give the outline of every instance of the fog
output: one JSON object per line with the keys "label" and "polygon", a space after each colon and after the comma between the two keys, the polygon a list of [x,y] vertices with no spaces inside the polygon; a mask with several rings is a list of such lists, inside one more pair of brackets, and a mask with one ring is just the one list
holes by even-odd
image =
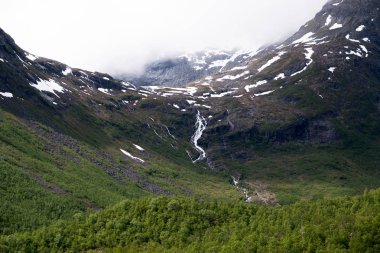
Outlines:
{"label": "fog", "polygon": [[185,52],[191,52],[209,48],[227,49],[240,48],[254,50],[262,45],[281,40],[298,30],[301,25],[312,18],[322,7],[326,0],[166,0],[67,0],[63,1],[41,0],[1,0],[0,19],[1,28],[11,35],[22,48],[35,54],[60,61],[72,66],[94,71],[107,72],[113,74],[139,72],[147,62],[160,58],[173,56]]}

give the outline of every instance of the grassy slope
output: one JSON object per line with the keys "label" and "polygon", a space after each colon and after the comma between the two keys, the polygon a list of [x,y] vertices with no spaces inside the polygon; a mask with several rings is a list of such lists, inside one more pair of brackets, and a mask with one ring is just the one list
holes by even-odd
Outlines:
{"label": "grassy slope", "polygon": [[[70,217],[77,212],[83,211],[91,207],[103,207],[121,200],[125,197],[145,196],[144,192],[131,183],[119,184],[103,171],[87,160],[75,154],[69,157],[59,154],[46,152],[46,142],[14,117],[1,111],[0,138],[1,168],[0,172],[4,178],[1,189],[1,233],[7,233],[30,228],[49,223],[54,219]],[[79,163],[74,163],[72,158],[78,159]]]}
{"label": "grassy slope", "polygon": [[[0,233],[9,234],[18,231],[29,230],[39,226],[48,224],[57,219],[66,219],[71,217],[75,214],[90,209],[102,208],[126,198],[130,199],[150,195],[143,187],[141,179],[152,183],[175,194],[231,199],[238,198],[239,194],[229,183],[227,179],[222,176],[193,165],[187,156],[177,154],[155,139],[148,141],[150,137],[141,138],[136,142],[125,137],[111,145],[107,143],[109,137],[105,136],[101,146],[106,146],[101,150],[108,150],[108,156],[98,156],[101,151],[82,142],[66,143],[63,137],[63,143],[58,143],[55,147],[55,135],[43,135],[53,130],[35,122],[39,128],[46,129],[41,133],[25,123],[8,113],[1,111],[0,134],[0,171],[3,182],[0,188],[0,222],[1,226]],[[144,166],[130,160],[121,154],[118,147],[130,150],[133,142],[140,144],[149,150],[146,158],[148,164]],[[115,168],[113,172],[114,178],[102,168],[110,168],[119,166],[131,169],[140,174],[140,178],[132,181]],[[88,135],[95,139],[99,131],[90,131],[96,133]],[[123,128],[118,132],[121,136]],[[136,153],[136,148],[130,152]],[[161,150],[156,152],[150,150]]]}
{"label": "grassy slope", "polygon": [[324,146],[314,147],[294,146],[282,147],[281,150],[272,149],[266,150],[265,154],[257,152],[258,158],[253,161],[249,161],[246,163],[239,163],[232,161],[228,164],[228,168],[233,168],[229,173],[240,172],[244,181],[259,181],[269,184],[268,190],[277,194],[277,200],[282,204],[288,204],[303,199],[315,199],[338,196],[348,196],[357,194],[361,192],[366,188],[374,189],[380,186],[379,180],[380,176],[378,168],[380,165],[380,159],[378,155],[380,151],[380,146],[377,140],[372,146],[358,150],[347,149],[340,147]]}

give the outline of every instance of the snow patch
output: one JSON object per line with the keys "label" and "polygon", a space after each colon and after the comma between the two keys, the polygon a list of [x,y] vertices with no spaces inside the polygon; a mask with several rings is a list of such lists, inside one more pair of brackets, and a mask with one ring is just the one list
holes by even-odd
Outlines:
{"label": "snow patch", "polygon": [[363,31],[366,27],[365,25],[360,25],[357,29],[356,27],[356,31],[359,32]]}
{"label": "snow patch", "polygon": [[330,71],[331,73],[335,73],[334,72],[336,69],[336,67],[331,67],[327,70]]}
{"label": "snow patch", "polygon": [[198,107],[203,107],[209,109],[213,108],[212,107],[207,105],[197,104],[194,105]]}
{"label": "snow patch", "polygon": [[[191,96],[192,96],[196,93],[198,89],[195,87],[188,87],[186,88],[170,88],[171,90],[178,91],[185,93],[186,93]],[[168,92],[170,92],[169,90]]]}
{"label": "snow patch", "polygon": [[128,87],[128,89],[132,90],[136,90],[137,89],[136,86],[135,86],[132,84],[128,82],[122,81],[121,84],[122,86],[127,87]]}
{"label": "snow patch", "polygon": [[306,43],[311,41],[315,39],[312,37],[314,34],[313,32],[309,32],[299,39],[292,42],[291,44],[295,44]]}
{"label": "snow patch", "polygon": [[251,91],[250,90],[250,89],[255,88],[259,86],[267,83],[267,81],[265,80],[261,80],[263,81],[259,81],[254,84],[250,85],[246,85],[244,88],[246,91],[247,92]]}
{"label": "snow patch", "polygon": [[188,104],[190,104],[191,105],[196,103],[196,101],[192,100],[186,100]]}
{"label": "snow patch", "polygon": [[134,147],[140,151],[145,151],[145,149],[140,146],[136,144],[133,144]]}
{"label": "snow patch", "polygon": [[216,80],[217,82],[221,82],[225,80],[235,80],[240,78],[244,76],[249,74],[251,72],[249,71],[244,71],[244,72],[235,76],[229,75],[224,76]]}
{"label": "snow patch", "polygon": [[133,159],[134,160],[138,161],[142,163],[144,163],[146,162],[142,159],[134,156],[128,152],[122,149],[119,150],[125,155]]}
{"label": "snow patch", "polygon": [[235,80],[247,75],[251,72],[247,71],[244,71],[244,72],[240,74],[235,76],[229,75],[224,76],[216,80],[217,82],[221,82],[225,80]]}
{"label": "snow patch", "polygon": [[359,45],[362,51],[366,53],[366,56],[364,57],[368,57],[368,52],[367,48],[363,45]]}
{"label": "snow patch", "polygon": [[[220,60],[212,62],[209,66],[209,68],[218,67],[220,67],[219,72],[223,72],[222,71],[229,62],[233,62],[234,61],[240,56],[244,54],[247,54],[252,57],[253,56],[258,53],[256,52],[249,52],[242,50],[238,50],[240,51],[236,51],[230,58],[224,60]],[[224,54],[226,54],[225,52]]]}
{"label": "snow patch", "polygon": [[350,39],[350,35],[348,33],[345,37],[346,39],[352,42],[359,43],[361,42],[358,40]]}
{"label": "snow patch", "polygon": [[341,4],[342,3],[343,3],[344,0],[340,0],[342,1],[338,3],[331,4],[334,6],[337,6]]}
{"label": "snow patch", "polygon": [[239,70],[243,70],[248,68],[248,66],[237,66],[239,67],[235,67],[230,70],[232,71]]}
{"label": "snow patch", "polygon": [[[196,87],[177,88],[171,87],[153,86],[144,86],[141,88],[143,88],[152,92],[154,92],[149,94],[154,94],[152,93],[166,97],[167,96],[171,96],[175,94],[181,94],[193,96],[197,92],[198,88]],[[165,91],[163,94],[162,91]]]}
{"label": "snow patch", "polygon": [[329,30],[333,30],[342,28],[344,26],[342,24],[336,23],[330,27]]}
{"label": "snow patch", "polygon": [[54,92],[58,92],[63,93],[65,89],[62,86],[52,79],[46,80],[41,80],[40,78],[38,82],[37,80],[37,84],[30,83],[30,85],[37,89],[41,91],[46,91],[52,93],[58,97],[60,97]]}
{"label": "snow patch", "polygon": [[346,52],[346,54],[351,55],[355,55],[361,58],[364,56],[359,52],[356,52],[351,50],[350,52]]}
{"label": "snow patch", "polygon": [[286,77],[284,73],[281,73],[277,75],[274,79],[275,80],[285,79],[285,77]]}
{"label": "snow patch", "polygon": [[326,18],[326,21],[325,26],[327,26],[331,24],[332,20],[332,16],[331,15],[327,15],[329,16]]}
{"label": "snow patch", "polygon": [[270,94],[274,92],[274,90],[269,91],[260,93],[254,94],[254,96],[262,96]]}
{"label": "snow patch", "polygon": [[113,95],[109,93],[110,90],[109,89],[99,88],[98,89],[99,91],[103,93],[109,95]]}
{"label": "snow patch", "polygon": [[68,67],[66,67],[66,69],[62,71],[62,74],[66,76],[70,74],[72,74],[72,69]]}
{"label": "snow patch", "polygon": [[291,75],[292,77],[301,73],[305,71],[309,66],[310,65],[311,65],[313,61],[312,58],[311,58],[314,53],[314,52],[312,48],[306,48],[305,58],[309,61],[303,69],[299,71],[294,73]]}
{"label": "snow patch", "polygon": [[222,69],[223,69],[230,60],[231,59],[227,59],[223,60],[217,60],[213,62],[209,65],[208,69],[219,67]]}
{"label": "snow patch", "polygon": [[211,97],[214,98],[220,98],[233,93],[236,91],[226,91],[228,92],[224,92],[219,94],[211,94]]}
{"label": "snow patch", "polygon": [[13,94],[9,92],[0,92],[0,95],[7,98],[12,98],[13,96]]}
{"label": "snow patch", "polygon": [[282,51],[278,53],[279,54],[268,61],[268,62],[258,69],[258,72],[260,72],[271,65],[282,58],[280,57],[286,53],[285,51]]}

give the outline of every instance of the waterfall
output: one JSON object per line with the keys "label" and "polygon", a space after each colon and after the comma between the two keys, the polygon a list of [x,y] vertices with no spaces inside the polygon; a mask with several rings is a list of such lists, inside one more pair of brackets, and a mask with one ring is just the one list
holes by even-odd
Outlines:
{"label": "waterfall", "polygon": [[207,123],[206,119],[201,115],[199,111],[198,112],[196,116],[196,122],[195,124],[196,130],[191,139],[191,141],[195,148],[200,154],[200,155],[197,159],[193,161],[193,163],[197,163],[196,162],[204,159],[205,157],[206,159],[206,153],[204,149],[198,145],[198,142],[202,135],[204,130],[206,129]]}

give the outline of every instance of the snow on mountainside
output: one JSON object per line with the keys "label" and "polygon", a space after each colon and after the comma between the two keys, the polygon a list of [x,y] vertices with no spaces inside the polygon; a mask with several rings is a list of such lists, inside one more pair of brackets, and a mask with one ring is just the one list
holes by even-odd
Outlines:
{"label": "snow on mountainside", "polygon": [[[344,62],[364,57],[368,57],[371,53],[369,48],[378,44],[377,37],[379,8],[376,1],[342,0],[334,0],[328,2],[321,11],[310,21],[300,28],[300,30],[291,37],[280,44],[268,47],[256,52],[233,51],[233,52],[212,50],[193,54],[184,55],[176,58],[155,62],[148,65],[144,73],[137,77],[121,77],[139,86],[179,86],[189,83],[195,83],[210,84],[218,82],[213,89],[223,87],[220,82],[227,82],[228,86],[235,85],[230,81],[235,81],[236,86],[244,87],[261,83],[282,80],[302,74],[314,62],[313,58],[318,58],[317,61],[330,62],[335,65],[327,68],[336,67],[335,64],[344,66]],[[269,73],[282,63],[285,69],[276,69],[277,73],[273,73],[268,77]],[[336,63],[338,54],[344,58],[343,63]],[[299,62],[289,62],[292,59]],[[339,43],[340,49],[335,48]]]}
{"label": "snow on mountainside", "polygon": [[297,82],[314,66],[324,67],[319,70],[318,79],[332,81],[338,72],[352,71],[351,66],[361,60],[369,62],[374,61],[374,66],[379,66],[378,58],[379,42],[379,8],[376,1],[345,0],[347,1],[329,1],[320,13],[313,19],[300,28],[298,32],[288,39],[281,43],[262,50],[254,56],[246,59],[245,64],[240,64],[239,68],[226,69],[212,75],[191,83],[190,86],[202,87],[203,92],[208,92],[212,94],[218,91],[229,92],[229,95],[244,95],[244,90],[249,93],[271,94],[274,90],[282,89],[285,85]]}
{"label": "snow on mountainside", "polygon": [[[151,98],[178,96],[182,99],[196,101],[193,105],[201,105],[205,108],[210,107],[204,102],[210,99],[229,97],[239,98],[246,97],[262,97],[275,94],[280,90],[308,78],[307,74],[318,66],[318,80],[332,82],[337,74],[352,70],[352,65],[359,60],[370,62],[378,57],[379,41],[379,8],[377,2],[372,0],[361,1],[357,0],[335,0],[327,3],[322,10],[310,21],[300,28],[298,32],[282,43],[263,49],[256,53],[239,51],[231,52],[210,50],[195,54],[182,55],[178,58],[152,63],[143,76],[134,78],[131,82],[117,80],[106,74],[94,73],[78,69],[73,69],[61,63],[36,56],[24,51],[17,46],[11,38],[3,33],[0,38],[4,49],[0,51],[0,65],[6,68],[12,67],[19,69],[16,76],[23,80],[12,86],[7,78],[3,77],[0,92],[18,97],[19,86],[24,84],[34,88],[42,93],[44,99],[56,106],[60,101],[65,104],[61,98],[79,95],[83,97],[100,96],[111,97],[121,93],[134,93],[133,99],[124,99],[119,103],[135,105],[140,101]],[[316,87],[314,91],[321,99],[325,97],[322,90]],[[183,88],[171,88],[165,86],[183,86]],[[373,68],[379,64],[376,59]],[[143,87],[136,88],[133,83]],[[175,103],[178,109],[180,103]]]}
{"label": "snow on mountainside", "polygon": [[156,61],[147,65],[142,75],[135,76],[121,75],[120,78],[130,82],[138,86],[151,85],[178,86],[194,81],[203,77],[224,71],[234,69],[244,68],[244,66],[240,67],[248,58],[253,56],[256,52],[252,52],[241,50],[230,51],[226,50],[206,50],[201,52],[184,54],[173,58]]}
{"label": "snow on mountainside", "polygon": [[[192,163],[205,164],[215,170],[228,170],[231,163],[246,166],[248,172],[257,154],[256,145],[291,143],[301,144],[335,144],[359,129],[368,135],[377,135],[380,109],[380,13],[378,0],[334,0],[328,2],[316,16],[291,37],[283,42],[263,49],[256,53],[242,52],[207,51],[149,64],[143,76],[130,78],[130,82],[115,79],[108,75],[76,69],[55,61],[35,56],[20,49],[8,35],[0,30],[0,106],[18,115],[38,118],[53,125],[59,120],[67,120],[63,126],[77,127],[80,123],[103,128],[105,133],[93,139],[101,139],[105,135],[119,145],[116,153],[140,165],[147,166],[157,158],[144,153],[136,155],[139,150],[126,148],[120,144],[126,135],[133,142],[144,146],[160,145],[155,152]],[[58,117],[46,117],[44,113]],[[83,134],[87,138],[88,131]]]}
{"label": "snow on mountainside", "polygon": [[[178,99],[172,106],[183,112],[188,111],[188,107],[213,108],[216,99],[233,98],[254,100],[275,95],[284,88],[308,81],[314,83],[313,92],[321,100],[328,99],[329,95],[326,89],[320,85],[326,82],[335,86],[339,75],[349,72],[359,61],[370,63],[372,69],[379,69],[379,7],[375,0],[335,0],[327,3],[317,15],[290,38],[279,44],[265,48],[256,53],[239,51],[230,52],[211,50],[195,54],[183,55],[177,58],[154,63],[148,66],[144,75],[130,81],[142,86],[137,88],[130,82],[116,80],[109,75],[70,68],[64,64],[33,55],[20,49],[11,38],[3,33],[1,37],[0,66],[4,67],[0,92],[3,98],[23,98],[20,94],[23,85],[34,88],[41,93],[43,99],[56,106],[66,106],[73,96],[88,99],[95,97],[114,98],[123,97],[117,104],[135,107],[144,100],[163,98]],[[5,76],[8,67],[10,72],[18,69],[15,75],[20,79],[15,86]],[[166,86],[182,86],[182,88],[175,88]],[[184,101],[195,101],[188,104]]]}

